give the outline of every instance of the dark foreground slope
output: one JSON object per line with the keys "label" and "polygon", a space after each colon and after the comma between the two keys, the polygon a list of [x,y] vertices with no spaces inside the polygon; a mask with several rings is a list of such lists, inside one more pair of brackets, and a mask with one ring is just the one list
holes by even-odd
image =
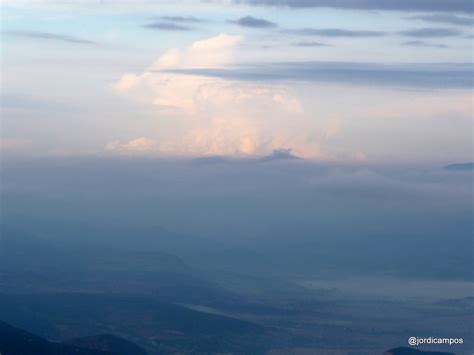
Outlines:
{"label": "dark foreground slope", "polygon": [[[149,298],[119,295],[62,294],[10,295],[0,294],[0,313],[7,322],[36,333],[46,338],[60,341],[66,339],[91,336],[104,333],[112,334],[129,339],[154,354],[173,353],[187,353],[193,351],[204,353],[216,353],[227,352],[243,354],[261,353],[269,343],[265,329],[257,324],[228,317],[195,311],[176,305],[159,302]],[[77,345],[83,345],[87,340],[82,339]]]}
{"label": "dark foreground slope", "polygon": [[111,355],[115,353],[111,352],[103,351],[92,349],[87,349],[72,345],[51,342],[23,330],[13,327],[6,323],[0,321],[0,353],[3,355],[70,355]]}
{"label": "dark foreground slope", "polygon": [[107,352],[111,352],[116,354],[125,355],[147,355],[146,351],[142,349],[135,344],[116,336],[108,334],[101,334],[99,335],[91,336],[79,338],[72,339],[65,342],[67,344],[81,348],[86,349],[99,350]]}

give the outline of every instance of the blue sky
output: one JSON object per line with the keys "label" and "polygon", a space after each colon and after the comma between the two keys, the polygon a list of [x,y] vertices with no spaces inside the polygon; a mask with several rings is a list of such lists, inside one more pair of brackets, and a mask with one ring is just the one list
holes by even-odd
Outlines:
{"label": "blue sky", "polygon": [[334,1],[329,8],[326,1],[178,1],[15,1],[3,0],[2,8],[2,149],[5,154],[48,155],[124,155],[183,156],[226,155],[235,156],[266,155],[277,149],[290,149],[297,155],[325,160],[446,162],[472,160],[472,5],[462,0],[446,3],[437,1]]}

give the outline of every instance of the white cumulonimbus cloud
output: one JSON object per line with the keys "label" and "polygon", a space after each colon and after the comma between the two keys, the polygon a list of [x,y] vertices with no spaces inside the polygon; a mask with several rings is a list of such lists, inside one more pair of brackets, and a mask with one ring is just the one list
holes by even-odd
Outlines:
{"label": "white cumulonimbus cloud", "polygon": [[131,137],[130,141],[115,141],[107,144],[106,149],[111,152],[180,155],[255,155],[267,154],[275,149],[284,148],[291,148],[295,154],[303,156],[319,156],[319,145],[307,138],[308,131],[305,127],[306,120],[302,105],[289,89],[279,84],[234,81],[180,73],[172,70],[199,68],[224,68],[232,65],[235,53],[242,41],[240,36],[221,34],[211,38],[195,42],[187,49],[170,49],[148,68],[141,73],[126,73],[112,86],[117,93],[144,104],[158,107],[159,117],[174,120],[177,126],[182,127],[179,134],[170,134],[160,138],[154,138],[151,134],[146,137]]}

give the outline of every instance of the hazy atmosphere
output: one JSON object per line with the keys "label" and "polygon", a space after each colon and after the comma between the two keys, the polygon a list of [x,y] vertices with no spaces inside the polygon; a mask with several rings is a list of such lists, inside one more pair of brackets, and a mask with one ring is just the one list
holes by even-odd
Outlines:
{"label": "hazy atmosphere", "polygon": [[473,159],[473,45],[474,5],[471,0],[185,0],[175,1],[159,0],[1,0],[0,251],[0,355],[141,355],[145,354],[388,355],[473,354],[474,346],[473,214],[474,210]]}

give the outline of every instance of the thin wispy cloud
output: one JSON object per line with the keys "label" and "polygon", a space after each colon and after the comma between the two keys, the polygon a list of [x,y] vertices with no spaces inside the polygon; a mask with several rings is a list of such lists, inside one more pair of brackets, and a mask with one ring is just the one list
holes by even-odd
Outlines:
{"label": "thin wispy cloud", "polygon": [[58,41],[63,42],[74,44],[89,45],[94,45],[98,44],[97,42],[73,36],[61,34],[45,32],[26,30],[7,30],[2,32],[2,34],[13,37],[29,39],[40,40]]}
{"label": "thin wispy cloud", "polygon": [[332,46],[326,43],[315,41],[301,41],[294,43],[295,46],[300,47],[327,47]]}
{"label": "thin wispy cloud", "polygon": [[309,36],[332,37],[349,37],[353,38],[362,37],[360,38],[369,37],[379,37],[387,35],[384,31],[362,30],[351,30],[336,28],[327,28],[323,29],[311,28],[303,28],[299,29],[287,29],[282,32],[293,34]]}
{"label": "thin wispy cloud", "polygon": [[243,27],[256,28],[273,28],[277,27],[277,24],[275,23],[262,18],[258,18],[250,16],[247,16],[234,20],[229,21]]}
{"label": "thin wispy cloud", "polygon": [[357,63],[345,62],[285,62],[287,63],[257,64],[223,69],[217,68],[169,70],[177,74],[189,74],[243,81],[300,81],[307,82],[340,83],[355,85],[401,87],[435,89],[472,89],[474,85],[472,77],[472,67],[470,63],[398,64]]}
{"label": "thin wispy cloud", "polygon": [[352,0],[234,0],[235,3],[243,3],[255,5],[280,6],[299,8],[316,8],[320,7],[335,8],[357,10],[373,10],[396,11],[413,11],[436,12],[445,12],[450,13],[455,12],[470,13],[474,13],[474,6],[472,0],[360,0],[356,1]]}
{"label": "thin wispy cloud", "polygon": [[416,29],[401,31],[399,33],[400,35],[408,37],[423,38],[434,38],[449,37],[462,36],[463,32],[455,29],[443,28],[420,28]]}
{"label": "thin wispy cloud", "polygon": [[192,30],[192,27],[175,23],[167,22],[155,22],[144,25],[143,27],[147,29],[155,30],[172,31],[188,31]]}
{"label": "thin wispy cloud", "polygon": [[416,16],[409,17],[409,19],[422,21],[432,23],[440,23],[461,26],[467,26],[469,27],[474,25],[474,17],[468,16],[461,16],[453,14],[432,14],[428,15],[424,15]]}
{"label": "thin wispy cloud", "polygon": [[403,46],[416,47],[435,48],[449,48],[449,46],[444,44],[435,44],[423,41],[424,40],[413,40],[415,41],[410,41],[402,42],[401,45]]}
{"label": "thin wispy cloud", "polygon": [[162,17],[157,17],[156,19],[173,22],[190,23],[197,23],[204,22],[204,19],[199,18],[192,16],[160,16]]}

